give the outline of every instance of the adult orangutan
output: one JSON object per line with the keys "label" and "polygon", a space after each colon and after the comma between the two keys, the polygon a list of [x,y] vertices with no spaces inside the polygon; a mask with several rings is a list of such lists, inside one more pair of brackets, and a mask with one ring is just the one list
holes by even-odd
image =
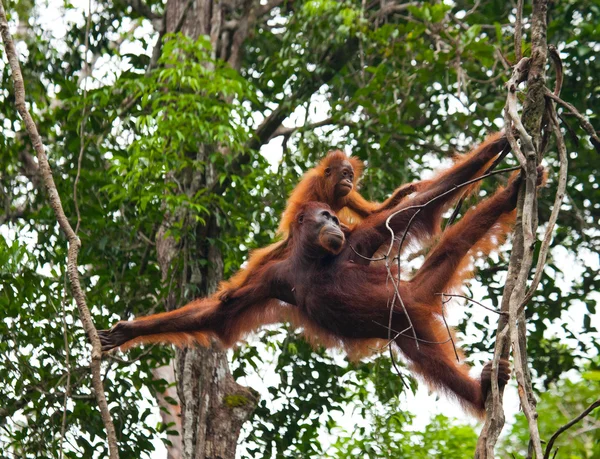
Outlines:
{"label": "adult orangutan", "polygon": [[389,198],[382,203],[371,202],[366,200],[357,190],[357,185],[362,174],[363,164],[358,158],[352,157],[339,150],[329,152],[318,165],[307,172],[292,192],[288,200],[279,225],[278,232],[282,240],[260,249],[253,250],[250,254],[245,267],[237,271],[229,280],[221,282],[218,293],[219,298],[225,300],[238,288],[244,285],[248,279],[258,268],[266,263],[283,257],[287,247],[286,239],[289,233],[290,223],[300,206],[307,202],[323,202],[329,205],[335,212],[341,212],[340,217],[344,225],[349,226],[358,222],[369,215],[394,207],[408,195],[418,190],[422,182],[411,183],[397,188]]}
{"label": "adult orangutan", "polygon": [[[403,306],[396,300],[389,327],[390,299],[395,296],[385,266],[370,263],[369,258],[389,237],[389,228],[401,236],[412,219],[411,234],[417,237],[435,228],[445,207],[460,193],[460,185],[475,177],[497,155],[489,149],[475,152],[435,179],[422,191],[393,208],[368,217],[345,235],[335,214],[325,203],[309,202],[301,205],[291,224],[286,257],[261,265],[250,280],[225,301],[212,298],[197,300],[178,310],[118,323],[109,330],[101,331],[100,337],[104,350],[146,342],[167,342],[183,345],[196,341],[201,342],[212,336],[229,346],[262,323],[270,322],[276,312],[272,299],[288,303],[307,327],[327,333],[341,342],[378,338],[385,339],[390,335],[418,373],[433,385],[455,396],[474,413],[482,415],[485,396],[490,386],[490,362],[486,365],[479,379],[470,378],[469,367],[456,361],[447,330],[440,319],[441,305],[439,294],[457,288],[468,274],[469,253],[487,253],[499,244],[514,218],[520,178],[516,177],[508,185],[467,213],[461,221],[448,229],[412,279],[399,282],[398,290]],[[498,383],[505,384],[509,377],[508,362],[501,362]]]}
{"label": "adult orangutan", "polygon": [[[363,164],[358,158],[352,157],[339,150],[330,151],[318,165],[306,173],[290,195],[279,226],[278,232],[284,239],[268,246],[251,252],[246,267],[241,269],[228,280],[221,283],[217,295],[224,301],[238,288],[242,287],[259,267],[270,261],[282,259],[285,255],[290,224],[301,206],[308,202],[324,202],[338,215],[342,224],[350,228],[368,216],[391,209],[396,206],[409,195],[430,186],[431,181],[421,181],[401,186],[395,190],[389,198],[382,203],[367,201],[356,189],[363,170]],[[471,155],[485,150],[495,155],[509,146],[505,135],[500,132],[489,136]]]}

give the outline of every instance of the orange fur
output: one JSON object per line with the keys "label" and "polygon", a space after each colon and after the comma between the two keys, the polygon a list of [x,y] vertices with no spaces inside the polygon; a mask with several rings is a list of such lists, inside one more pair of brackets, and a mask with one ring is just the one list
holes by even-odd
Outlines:
{"label": "orange fur", "polygon": [[[495,142],[504,137],[504,131],[500,131],[489,135],[486,138],[480,145],[465,155],[461,155],[456,157],[455,165],[463,163],[476,154],[491,143]],[[463,194],[466,196],[470,195],[478,191],[483,181],[478,181],[464,188]],[[483,167],[478,170],[476,176],[480,176],[484,174],[494,162],[495,158],[490,159]]]}
{"label": "orange fur", "polygon": [[[306,202],[316,201],[328,203],[334,211],[340,212],[340,220],[347,224],[362,220],[361,215],[367,215],[389,205],[394,196],[381,204],[365,200],[356,189],[364,167],[362,161],[339,150],[329,152],[319,164],[305,174],[290,196],[279,227],[279,233],[285,237],[289,236],[291,224],[299,210]],[[278,300],[271,300],[241,312],[240,317],[226,334],[219,337],[221,342],[227,347],[234,345],[262,324],[280,322],[284,319],[301,329],[309,342],[326,347],[344,349],[352,360],[357,360],[378,350],[386,342],[376,339],[350,339],[336,337],[327,331],[308,321],[294,308],[282,308]],[[266,247],[252,251],[249,257],[246,268],[239,271],[226,282],[222,282],[218,294],[244,284],[268,262],[284,258],[289,250],[285,241],[279,241]],[[212,333],[179,333],[154,334],[133,339],[120,348],[125,349],[140,343],[169,342],[181,347],[193,344],[207,345],[216,335]],[[332,187],[325,181],[325,169],[347,160],[353,167],[355,174],[353,179],[354,187],[346,197],[335,200]],[[439,173],[431,180],[420,182],[417,186],[413,185],[398,188],[395,193],[407,189],[398,200],[414,191],[425,188],[452,174],[456,168],[465,163],[478,154],[481,150],[502,137],[503,133],[496,133],[489,136],[483,143],[468,154],[458,157],[453,167]],[[465,257],[457,268],[448,287],[448,292],[460,285],[471,272],[469,268],[472,257]],[[493,236],[507,230],[505,226],[498,222],[496,229],[476,244],[470,253],[474,254],[478,250],[486,254],[497,245],[492,242]],[[492,159],[477,173],[480,174],[490,166]],[[514,217],[504,216],[499,219],[508,221]],[[214,306],[205,308],[207,314],[213,310]],[[153,319],[153,315],[145,319]]]}
{"label": "orange fur", "polygon": [[[355,157],[348,156],[340,150],[333,150],[315,167],[304,174],[301,180],[292,192],[287,202],[286,207],[282,215],[278,231],[284,237],[288,235],[291,223],[296,216],[301,205],[313,201],[327,203],[336,214],[350,203],[361,200],[365,212],[372,213],[380,204],[364,200],[356,189],[364,168],[362,161]],[[354,170],[353,188],[347,196],[336,200],[331,186],[328,185],[325,179],[325,169],[336,163],[340,163],[343,161],[349,161]],[[347,224],[351,222],[344,220],[342,216],[338,215],[342,222]]]}
{"label": "orange fur", "polygon": [[[408,228],[415,217],[415,237],[422,238],[436,231],[443,208],[460,194],[458,186],[486,167],[505,142],[490,140],[460,161],[449,171],[440,174],[406,204],[374,217],[347,234],[348,240],[337,256],[326,256],[319,251],[328,248],[317,242],[324,229],[336,224],[327,205],[310,201],[295,203],[304,218],[290,220],[290,239],[258,253],[268,263],[255,265],[254,278],[228,301],[211,298],[195,301],[178,310],[117,324],[111,330],[99,332],[103,349],[107,350],[123,344],[128,347],[139,342],[171,342],[181,347],[196,343],[207,345],[213,337],[229,347],[261,325],[288,318],[295,326],[301,327],[311,342],[330,347],[343,347],[353,360],[383,345],[392,334],[383,329],[389,318],[396,343],[415,369],[430,384],[458,397],[468,409],[481,414],[490,376],[489,370],[483,372],[480,380],[469,377],[469,366],[457,362],[452,344],[447,341],[449,331],[441,319],[442,298],[438,294],[458,288],[473,269],[472,257],[488,253],[500,244],[514,219],[520,179],[514,181],[466,213],[459,223],[448,228],[410,281],[401,281],[397,288],[403,303],[390,311],[390,291],[383,267],[372,266],[353,250],[358,246],[368,257],[383,243],[388,228],[398,234]],[[294,307],[283,307],[276,298],[293,303]],[[342,168],[343,178],[339,183],[350,178],[346,168]],[[504,382],[509,378],[508,369],[501,374]],[[396,330],[412,330],[413,335]]]}
{"label": "orange fur", "polygon": [[447,293],[453,293],[462,286],[465,280],[473,277],[475,259],[485,257],[504,243],[514,224],[516,217],[516,211],[505,214],[499,217],[497,222],[485,236],[472,247],[467,256],[462,259],[455,272],[448,284],[447,289]]}
{"label": "orange fur", "polygon": [[[510,232],[516,218],[516,210],[501,215],[495,223],[480,240],[472,246],[465,257],[461,259],[452,275],[442,291],[433,293],[457,293],[467,279],[473,276],[475,259],[488,255],[502,244]],[[455,343],[457,343],[453,330],[447,328],[442,319],[443,296],[439,295],[431,295],[429,304],[418,304],[411,313],[411,318],[416,321],[424,320],[432,324],[430,331],[433,337],[433,341],[446,343],[436,345],[435,352],[448,362],[448,365],[453,367],[455,372],[469,379],[469,366],[456,362],[456,352],[462,362],[464,356],[458,347],[448,340],[451,335]],[[410,366],[412,370],[419,374],[428,385],[437,391],[441,391],[460,402],[462,407],[472,415],[481,419],[484,417],[484,412],[471,404],[466,403],[437,381],[429,378],[427,369],[422,367],[419,361],[412,361]],[[448,232],[443,234],[436,247],[445,244],[447,239],[453,237],[451,227]],[[427,316],[428,312],[432,314],[429,318],[417,316],[420,312]],[[471,209],[465,216],[474,213],[476,209]]]}
{"label": "orange fur", "polygon": [[[320,161],[318,165],[306,172],[287,200],[286,207],[282,215],[278,231],[282,240],[264,248],[253,250],[249,255],[246,266],[238,271],[228,280],[221,283],[217,293],[218,297],[226,298],[235,290],[246,284],[256,270],[270,261],[283,258],[286,248],[286,239],[289,235],[291,223],[295,219],[300,207],[307,202],[322,202],[327,204],[337,213],[342,223],[349,227],[354,226],[368,216],[399,202],[406,196],[418,188],[418,184],[411,184],[400,187],[394,191],[391,197],[382,203],[368,201],[361,196],[357,189],[364,167],[361,160],[352,156],[347,156],[342,150],[332,150]],[[347,160],[354,170],[353,187],[347,196],[336,199],[332,185],[325,176],[325,169],[340,164]]]}
{"label": "orange fur", "polygon": [[357,362],[364,358],[372,355],[384,349],[388,341],[376,338],[368,339],[353,339],[335,336],[330,332],[307,319],[305,315],[296,307],[286,307],[282,317],[287,322],[291,323],[293,327],[300,329],[305,340],[314,348],[323,347],[329,349],[339,349],[344,351],[350,361]]}

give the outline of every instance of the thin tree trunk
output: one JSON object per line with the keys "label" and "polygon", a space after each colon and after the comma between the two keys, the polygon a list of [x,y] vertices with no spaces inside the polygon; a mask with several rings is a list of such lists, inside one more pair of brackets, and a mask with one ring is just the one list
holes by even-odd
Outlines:
{"label": "thin tree trunk", "polygon": [[[169,403],[168,399],[177,400],[177,389],[171,385],[164,392],[155,394],[160,408],[160,413],[163,424],[167,425],[169,431],[176,431],[178,435],[168,435],[167,437],[171,444],[167,450],[167,459],[182,459],[182,445],[180,433],[181,431],[181,425],[180,406]],[[175,375],[172,365],[164,365],[152,370],[152,374],[155,380],[164,380],[171,383],[175,381]]]}

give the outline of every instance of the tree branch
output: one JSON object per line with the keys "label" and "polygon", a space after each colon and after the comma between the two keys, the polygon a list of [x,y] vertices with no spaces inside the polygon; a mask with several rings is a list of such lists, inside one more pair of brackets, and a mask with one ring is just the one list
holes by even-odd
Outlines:
{"label": "tree branch", "polygon": [[[504,425],[504,414],[502,406],[502,395],[497,382],[498,363],[501,358],[507,358],[512,344],[513,360],[521,404],[528,423],[530,435],[530,446],[538,458],[543,457],[529,370],[526,357],[526,334],[525,319],[521,306],[524,299],[528,276],[532,265],[537,219],[537,200],[536,196],[537,164],[540,158],[541,122],[545,108],[544,89],[547,52],[546,31],[547,0],[534,0],[532,15],[532,58],[524,58],[519,61],[507,85],[508,91],[505,112],[506,133],[510,144],[524,170],[524,183],[519,194],[517,223],[514,230],[515,235],[501,310],[509,313],[508,318],[501,317],[499,322],[492,369],[492,391],[486,402],[487,418],[478,442],[476,458],[493,458],[495,445]],[[516,93],[518,84],[527,78],[527,95],[523,108],[523,123],[518,113]],[[517,130],[521,143],[521,147],[516,141],[511,125]],[[515,47],[521,48],[521,43],[515,43]]]}
{"label": "tree branch", "polygon": [[[511,78],[507,83],[508,90],[505,111],[505,127],[508,140],[525,173],[524,183],[519,196],[513,246],[502,302],[501,311],[508,312],[508,316],[501,316],[498,325],[492,369],[491,390],[486,403],[486,420],[478,441],[475,458],[494,458],[494,447],[504,425],[505,419],[502,404],[502,394],[497,381],[499,359],[507,359],[512,344],[515,375],[518,383],[520,400],[529,425],[531,444],[538,457],[542,457],[542,452],[535,408],[535,400],[532,393],[530,375],[526,359],[526,338],[525,318],[521,308],[524,299],[527,280],[532,263],[537,219],[537,206],[536,191],[538,151],[535,147],[540,145],[541,118],[544,111],[544,92],[546,53],[546,0],[534,0],[532,19],[532,58],[522,58],[515,67]],[[525,123],[521,122],[516,94],[518,84],[526,79],[528,83],[527,97],[523,109]],[[517,144],[512,127],[517,131],[522,145]]]}
{"label": "tree branch", "polygon": [[25,102],[25,88],[16,50],[12,37],[9,31],[8,23],[2,2],[0,2],[0,31],[12,73],[12,78],[14,85],[16,107],[23,121],[37,156],[40,172],[47,192],[50,205],[54,212],[60,227],[68,239],[68,253],[67,270],[74,298],[78,308],[82,324],[92,344],[91,363],[93,388],[107,434],[109,449],[109,455],[111,459],[118,459],[118,455],[116,435],[106,400],[100,371],[101,355],[101,347],[97,332],[92,322],[91,315],[86,303],[85,295],[80,284],[77,263],[77,257],[81,243],[70,224],[63,210],[62,203],[55,184],[43,143]]}
{"label": "tree branch", "polygon": [[589,414],[596,408],[600,407],[600,398],[594,402],[578,416],[560,428],[553,434],[548,443],[546,449],[543,459],[549,459],[552,448],[557,438],[563,433],[584,418]]}
{"label": "tree branch", "polygon": [[[352,37],[341,47],[332,52],[328,50],[322,60],[326,69],[323,73],[315,73],[299,87],[295,94],[289,97],[271,112],[256,130],[247,147],[248,150],[257,150],[270,140],[283,121],[293,112],[297,106],[308,98],[322,86],[332,80],[351,58],[358,48],[358,38]],[[239,171],[243,165],[249,161],[250,157],[249,152],[244,152],[233,158],[228,168],[233,173]],[[228,178],[222,182],[215,182],[211,191],[216,194],[222,193],[230,183],[230,179]]]}
{"label": "tree branch", "polygon": [[268,140],[270,140],[279,136],[288,136],[298,131],[306,131],[334,123],[334,121],[332,117],[327,118],[327,119],[317,122],[309,124],[303,126],[293,127],[288,128],[281,125],[276,129]]}
{"label": "tree branch", "polygon": [[298,105],[307,99],[323,85],[331,81],[354,55],[358,48],[359,43],[357,38],[351,37],[343,46],[333,51],[331,49],[327,51],[321,60],[325,62],[324,66],[326,69],[322,74],[315,73],[297,90],[295,94],[288,98],[277,107],[273,111],[261,124],[255,131],[253,140],[250,143],[250,148],[257,149],[269,140],[278,127],[280,126],[284,119],[288,117]]}
{"label": "tree branch", "polygon": [[584,115],[583,115],[571,104],[565,101],[551,91],[546,87],[544,95],[549,98],[568,109],[578,120],[583,129],[587,132],[590,137],[590,141],[600,154],[600,139],[597,134],[594,128]]}
{"label": "tree branch", "polygon": [[540,251],[533,281],[520,307],[521,310],[531,300],[540,281],[552,238],[552,233],[560,211],[560,208],[566,192],[568,161],[567,154],[563,136],[561,132],[555,108],[553,104],[549,102],[548,106],[551,125],[555,135],[560,164],[557,190],[552,210],[548,223]]}

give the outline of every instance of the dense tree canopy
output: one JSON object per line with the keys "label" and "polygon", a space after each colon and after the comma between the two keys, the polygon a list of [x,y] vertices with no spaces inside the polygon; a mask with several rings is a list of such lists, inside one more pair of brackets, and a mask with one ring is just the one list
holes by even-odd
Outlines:
{"label": "dense tree canopy", "polygon": [[[251,249],[271,243],[287,196],[302,174],[332,147],[344,149],[367,162],[361,191],[369,199],[380,200],[400,184],[419,178],[501,126],[506,82],[515,59],[513,40],[516,5],[506,1],[383,2],[308,0],[269,2],[228,2],[221,27],[230,42],[191,32],[185,18],[160,20],[172,2],[120,0],[92,2],[89,19],[85,7],[68,2],[4,1],[21,62],[30,108],[45,144],[65,211],[82,242],[78,269],[97,328],[107,328],[116,321],[170,308],[214,290],[217,280],[236,271]],[[0,63],[0,190],[3,208],[0,217],[0,400],[0,450],[10,457],[87,457],[102,457],[106,453],[105,432],[90,386],[88,341],[80,324],[65,273],[67,243],[48,204],[31,144],[16,110],[10,70],[4,54]],[[262,398],[242,432],[243,454],[252,457],[471,457],[476,439],[475,431],[444,416],[436,416],[425,430],[408,436],[412,421],[400,395],[417,387],[407,372],[402,382],[385,353],[359,363],[348,362],[339,353],[311,348],[293,329],[273,326],[228,354],[235,379],[244,386],[255,380]],[[559,107],[570,161],[567,193],[539,289],[527,308],[528,354],[536,390],[543,394],[539,412],[545,437],[555,429],[551,405],[561,398],[572,417],[592,400],[580,373],[597,380],[599,341],[595,339],[600,280],[600,220],[599,157],[577,119]],[[174,350],[156,345],[106,357],[103,367],[107,395],[118,437],[121,458],[151,457],[157,437],[165,441],[173,426],[146,421],[167,381],[153,378],[153,370],[171,361]],[[593,110],[600,105],[600,1],[570,0],[549,4],[548,43],[557,47],[564,64],[563,97],[599,127]],[[476,367],[491,357],[497,317],[469,304],[460,310],[459,335]],[[499,255],[482,261],[471,291],[476,299],[496,308],[500,303],[510,241]],[[548,218],[556,186],[557,153],[551,142],[545,161],[549,174],[548,186],[540,195],[540,232]],[[519,419],[504,449],[521,454],[526,450],[526,435],[518,435]],[[507,179],[498,175],[483,182],[482,196]],[[591,458],[595,450],[582,440],[570,449]],[[356,422],[340,424],[341,414],[350,407]],[[260,381],[266,367],[279,376]],[[166,236],[172,242],[170,254],[161,245]],[[531,6],[525,4],[525,37]],[[555,74],[548,64],[549,88]],[[239,43],[237,31],[248,28]],[[518,164],[509,154],[506,165]]]}

